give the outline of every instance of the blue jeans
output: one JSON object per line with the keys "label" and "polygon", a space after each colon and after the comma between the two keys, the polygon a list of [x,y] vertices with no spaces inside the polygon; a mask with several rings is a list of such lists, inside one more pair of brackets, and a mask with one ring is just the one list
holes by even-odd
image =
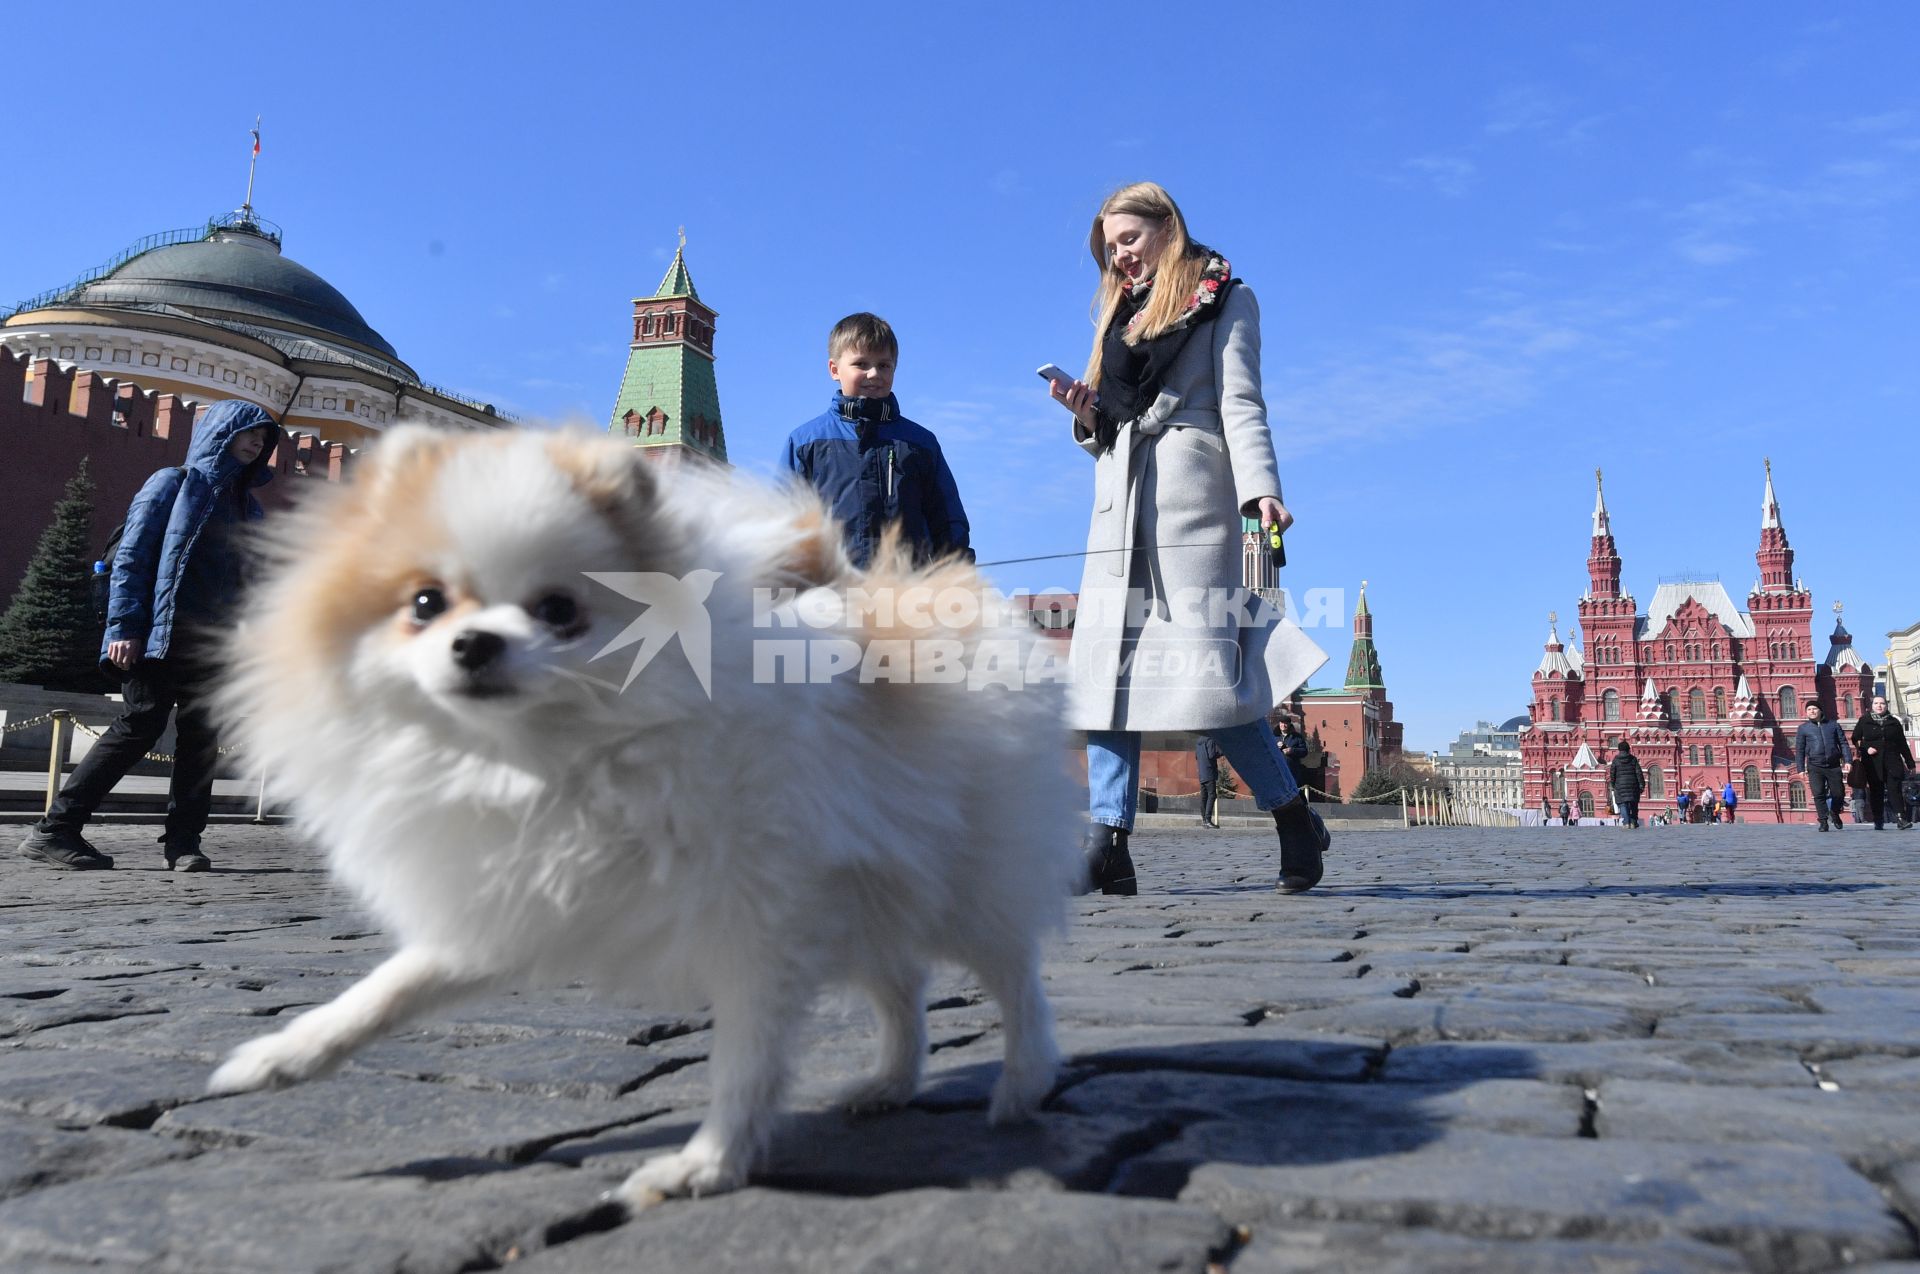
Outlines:
{"label": "blue jeans", "polygon": [[[1089,812],[1091,821],[1131,832],[1135,818],[1138,787],[1140,734],[1134,731],[1088,731]],[[1252,790],[1257,808],[1265,812],[1288,802],[1300,791],[1265,719],[1257,719],[1237,726],[1207,731],[1237,772]]]}

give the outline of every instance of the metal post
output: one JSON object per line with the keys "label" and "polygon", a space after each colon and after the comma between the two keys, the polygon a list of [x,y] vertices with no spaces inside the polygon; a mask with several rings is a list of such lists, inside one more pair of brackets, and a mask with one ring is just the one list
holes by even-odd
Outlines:
{"label": "metal post", "polygon": [[1408,814],[1408,805],[1406,789],[1402,788],[1399,793],[1402,810],[1402,824],[1404,829],[1410,826]]}
{"label": "metal post", "polygon": [[50,812],[59,790],[62,767],[66,723],[69,715],[65,710],[54,710],[51,714],[52,718],[51,745],[45,805],[43,814]]}
{"label": "metal post", "polygon": [[264,824],[266,821],[264,817],[264,808],[266,789],[266,774],[262,768],[259,784],[256,812],[252,822],[256,824]]}

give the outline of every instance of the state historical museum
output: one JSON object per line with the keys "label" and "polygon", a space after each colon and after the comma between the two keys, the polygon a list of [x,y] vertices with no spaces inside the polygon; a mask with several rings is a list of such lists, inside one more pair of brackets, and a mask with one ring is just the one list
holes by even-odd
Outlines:
{"label": "state historical museum", "polygon": [[1521,734],[1524,798],[1530,809],[1566,801],[1584,817],[1609,813],[1606,773],[1618,740],[1626,738],[1647,773],[1642,815],[1672,808],[1677,791],[1734,786],[1741,822],[1815,822],[1804,778],[1793,771],[1793,736],[1811,699],[1848,729],[1871,702],[1872,669],[1852,648],[1850,636],[1838,619],[1824,660],[1813,653],[1811,592],[1793,574],[1794,555],[1783,526],[1768,464],[1763,498],[1757,581],[1741,611],[1717,579],[1661,582],[1645,612],[1620,587],[1621,566],[1598,479],[1589,560],[1590,590],[1579,602],[1580,647],[1562,644],[1554,625],[1533,678],[1529,722]]}

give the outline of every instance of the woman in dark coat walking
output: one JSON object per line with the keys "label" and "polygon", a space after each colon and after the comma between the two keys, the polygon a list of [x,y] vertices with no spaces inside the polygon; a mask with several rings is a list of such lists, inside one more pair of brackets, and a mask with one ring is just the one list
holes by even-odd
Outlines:
{"label": "woman in dark coat walking", "polygon": [[1609,766],[1608,779],[1610,788],[1624,826],[1631,828],[1639,827],[1638,805],[1644,788],[1644,773],[1638,760],[1632,753],[1627,740],[1623,739],[1618,742],[1616,755]]}
{"label": "woman in dark coat walking", "polygon": [[1900,830],[1910,829],[1912,824],[1903,791],[1905,777],[1914,765],[1913,755],[1900,720],[1888,712],[1886,697],[1877,695],[1872,700],[1871,711],[1857,722],[1852,737],[1857,756],[1863,763],[1871,816],[1876,830],[1884,829],[1887,806],[1891,805]]}

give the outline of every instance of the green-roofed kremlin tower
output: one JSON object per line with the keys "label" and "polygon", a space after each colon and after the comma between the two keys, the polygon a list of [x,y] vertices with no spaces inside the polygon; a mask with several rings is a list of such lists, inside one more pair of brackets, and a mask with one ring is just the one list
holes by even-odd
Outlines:
{"label": "green-roofed kremlin tower", "polygon": [[698,296],[684,259],[685,236],[682,232],[678,249],[657,291],[651,297],[635,298],[629,358],[608,428],[613,435],[629,438],[654,462],[675,466],[692,457],[724,464],[727,459],[714,367],[713,343],[716,314]]}
{"label": "green-roofed kremlin tower", "polygon": [[1384,689],[1384,678],[1377,650],[1372,639],[1372,621],[1366,598],[1366,582],[1363,580],[1353,623],[1353,640],[1345,682],[1348,689]]}

